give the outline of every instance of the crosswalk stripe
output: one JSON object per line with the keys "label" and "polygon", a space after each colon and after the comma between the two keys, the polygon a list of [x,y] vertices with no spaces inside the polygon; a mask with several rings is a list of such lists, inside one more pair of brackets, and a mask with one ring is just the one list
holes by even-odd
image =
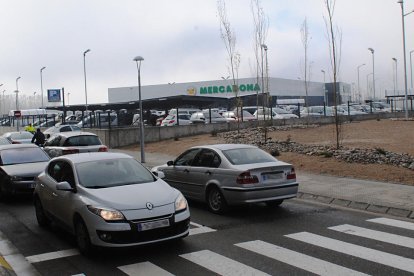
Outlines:
{"label": "crosswalk stripe", "polygon": [[205,226],[192,222],[189,223],[197,228],[190,228],[190,231],[189,235],[193,235],[205,233],[212,232],[216,231],[216,230],[209,227]]}
{"label": "crosswalk stripe", "polygon": [[165,270],[155,265],[150,262],[142,262],[140,263],[139,263],[128,265],[118,267],[120,270],[128,275],[132,276],[147,275],[168,276],[172,276],[175,274],[172,274]]}
{"label": "crosswalk stripe", "polygon": [[410,272],[414,273],[414,260],[396,255],[372,249],[333,239],[310,233],[306,232],[299,232],[301,233],[290,234],[285,236],[287,237],[304,242],[310,244],[328,249],[342,253],[360,258],[385,265]]}
{"label": "crosswalk stripe", "polygon": [[370,219],[366,221],[371,222],[386,225],[401,228],[410,230],[414,230],[414,223],[409,222],[405,221],[398,220],[386,218],[377,218],[373,219]]}
{"label": "crosswalk stripe", "polygon": [[410,248],[414,248],[414,239],[412,238],[388,233],[350,225],[345,224],[337,226],[327,228],[329,229],[348,234],[380,241],[388,243],[393,244]]}
{"label": "crosswalk stripe", "polygon": [[235,244],[237,246],[254,252],[259,254],[276,260],[299,268],[319,275],[341,275],[345,276],[358,275],[368,275],[354,270],[350,269],[319,259],[294,251],[281,247],[259,240],[254,240],[256,241],[252,241]]}
{"label": "crosswalk stripe", "polygon": [[31,263],[36,263],[50,260],[67,257],[71,256],[78,255],[80,254],[78,250],[76,249],[67,249],[69,250],[65,250],[47,253],[36,255],[34,255],[26,257],[27,260]]}
{"label": "crosswalk stripe", "polygon": [[206,268],[218,274],[223,275],[231,276],[242,275],[270,275],[251,267],[231,259],[211,251],[207,250],[204,250],[196,252],[180,255],[180,256],[190,261]]}

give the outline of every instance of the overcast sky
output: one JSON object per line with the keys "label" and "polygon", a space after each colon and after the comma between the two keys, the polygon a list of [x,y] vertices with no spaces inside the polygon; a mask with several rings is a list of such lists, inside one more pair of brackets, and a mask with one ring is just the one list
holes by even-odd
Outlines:
{"label": "overcast sky", "polygon": [[[107,88],[137,85],[137,69],[133,58],[138,55],[142,56],[141,79],[142,85],[150,85],[215,80],[228,75],[226,53],[220,34],[216,0],[54,0],[0,0],[0,85],[0,90],[10,95],[16,88],[16,78],[20,76],[19,91],[26,95],[40,94],[40,68],[47,67],[43,72],[43,85],[45,97],[47,89],[64,87],[66,93],[70,92],[70,104],[81,104],[85,102],[83,63],[83,51],[91,49],[86,55],[86,64],[88,103],[107,103]],[[372,72],[372,57],[369,46],[375,50],[375,75],[377,91],[382,94],[385,89],[393,90],[393,57],[397,58],[398,69],[397,73],[399,90],[404,87],[401,10],[397,0],[337,0],[333,22],[342,30],[342,60],[340,70],[340,81],[357,84],[357,66],[366,63],[360,70],[360,90],[366,90],[367,75]],[[326,12],[323,0],[262,0],[261,4],[269,21],[269,26],[266,43],[268,47],[269,76],[291,79],[303,78],[302,63],[304,52],[300,34],[300,26],[307,17],[311,39],[309,45],[309,59],[312,63],[311,81],[323,81],[322,69],[326,71],[326,82],[330,79],[331,71],[324,19]],[[251,69],[254,63],[253,44],[253,26],[250,0],[226,0],[228,18],[237,38],[236,47],[241,56],[241,61],[239,77],[252,77],[256,74]],[[406,31],[408,86],[410,86],[410,51],[414,49],[414,13],[405,17]],[[414,10],[414,0],[405,0],[405,13]]]}

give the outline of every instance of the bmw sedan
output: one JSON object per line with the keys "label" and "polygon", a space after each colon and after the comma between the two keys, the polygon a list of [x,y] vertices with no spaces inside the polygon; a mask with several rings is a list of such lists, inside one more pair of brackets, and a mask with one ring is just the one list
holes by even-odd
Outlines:
{"label": "bmw sedan", "polygon": [[32,195],[35,185],[35,179],[40,172],[44,170],[50,158],[41,148],[33,144],[9,144],[9,145],[0,145],[0,199],[8,199],[11,195],[24,194]]}
{"label": "bmw sedan", "polygon": [[153,172],[161,172],[165,175],[165,179],[168,183],[182,192],[186,197],[207,203],[210,210],[215,213],[223,213],[229,205],[234,205],[263,202],[270,206],[278,206],[286,199],[297,197],[298,187],[294,166],[278,160],[264,151],[254,146],[238,144],[217,144],[190,148],[173,161],[170,161],[165,165],[152,168]]}
{"label": "bmw sedan", "polygon": [[34,203],[38,224],[43,227],[48,225],[52,219],[75,234],[78,247],[82,253],[87,254],[96,246],[109,247],[122,247],[140,245],[182,238],[189,234],[190,214],[186,199],[181,193],[153,174],[140,163],[128,155],[120,153],[86,153],[66,155],[52,159],[44,171],[38,177],[36,188],[34,194]]}

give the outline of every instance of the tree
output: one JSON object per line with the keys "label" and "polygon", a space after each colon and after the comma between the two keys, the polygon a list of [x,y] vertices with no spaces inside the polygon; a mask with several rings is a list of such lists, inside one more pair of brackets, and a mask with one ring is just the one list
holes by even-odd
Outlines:
{"label": "tree", "polygon": [[[309,106],[308,105],[308,91],[310,75],[310,66],[308,71],[308,54],[309,42],[311,38],[309,35],[309,31],[308,26],[307,19],[305,18],[302,24],[300,32],[301,32],[301,38],[304,49],[304,75],[305,95],[305,107]],[[308,111],[309,113],[309,109],[307,109]]]}
{"label": "tree", "polygon": [[324,17],[327,33],[329,48],[329,52],[331,64],[332,73],[333,77],[333,92],[334,110],[335,130],[336,146],[337,150],[340,146],[341,130],[340,123],[341,125],[340,119],[337,108],[338,103],[337,86],[337,81],[339,73],[341,52],[342,32],[338,27],[334,27],[333,20],[336,0],[324,0],[325,5],[327,13],[327,17]]}
{"label": "tree", "polygon": [[[232,78],[233,85],[232,90],[235,94],[236,102],[236,113],[238,117],[239,113],[240,101],[238,91],[238,72],[241,60],[240,55],[236,50],[236,36],[234,31],[232,28],[227,16],[225,1],[223,0],[218,0],[217,3],[218,14],[220,22],[220,33],[226,49],[229,61],[228,69],[230,74]],[[237,127],[238,133],[240,130],[240,123],[238,119],[237,123]]]}

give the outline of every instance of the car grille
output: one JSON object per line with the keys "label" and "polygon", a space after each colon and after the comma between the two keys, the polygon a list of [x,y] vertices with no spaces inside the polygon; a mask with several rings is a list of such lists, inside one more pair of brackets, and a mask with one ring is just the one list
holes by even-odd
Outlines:
{"label": "car grille", "polygon": [[137,225],[135,223],[131,223],[132,230],[128,231],[103,231],[97,230],[97,234],[99,238],[105,242],[109,243],[118,244],[125,244],[146,242],[155,241],[179,235],[187,231],[189,228],[190,219],[174,223],[173,218],[170,218],[170,227],[159,228],[145,231],[138,231]]}

